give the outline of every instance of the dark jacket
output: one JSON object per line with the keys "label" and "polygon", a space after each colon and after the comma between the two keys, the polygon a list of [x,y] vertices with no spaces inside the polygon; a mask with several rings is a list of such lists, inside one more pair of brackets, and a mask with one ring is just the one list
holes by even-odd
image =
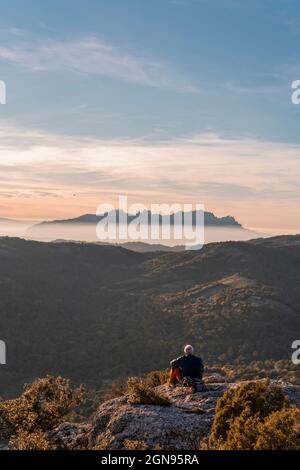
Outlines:
{"label": "dark jacket", "polygon": [[172,360],[170,364],[172,368],[173,367],[176,367],[181,369],[183,377],[187,377],[198,378],[202,379],[204,368],[203,362],[201,358],[193,355],[188,355],[186,356],[182,356],[176,359]]}

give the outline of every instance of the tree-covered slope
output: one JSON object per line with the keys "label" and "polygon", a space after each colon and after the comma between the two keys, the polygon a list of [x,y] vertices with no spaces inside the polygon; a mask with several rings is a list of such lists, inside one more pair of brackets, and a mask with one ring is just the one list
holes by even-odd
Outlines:
{"label": "tree-covered slope", "polygon": [[291,356],[291,344],[300,331],[300,252],[299,237],[283,237],[281,245],[280,238],[250,242],[231,242],[206,245],[202,250],[197,252],[140,254],[117,247],[72,243],[41,243],[9,238],[0,239],[0,336],[7,344],[7,365],[0,367],[1,383],[0,396],[11,396],[20,390],[24,382],[47,373],[59,374],[99,388],[112,379],[168,366],[168,359],[179,354],[184,341],[193,343],[206,362],[223,364],[249,362],[256,360],[289,360]]}

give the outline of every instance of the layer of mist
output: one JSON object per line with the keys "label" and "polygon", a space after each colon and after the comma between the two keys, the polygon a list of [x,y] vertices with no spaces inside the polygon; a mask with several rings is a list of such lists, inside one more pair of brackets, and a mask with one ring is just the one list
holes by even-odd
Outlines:
{"label": "layer of mist", "polygon": [[[119,239],[117,230],[116,237],[110,238],[98,238],[95,224],[66,224],[53,224],[46,224],[36,225],[25,232],[25,237],[29,239],[42,241],[69,240],[87,242],[117,243],[126,244],[130,244],[143,243],[155,245],[164,245],[170,247],[181,245],[185,245],[191,243],[201,244],[198,237],[195,241],[184,238],[176,239],[174,235],[174,228],[171,228],[169,239],[152,239],[150,233],[145,234],[136,240],[129,237]],[[243,241],[255,238],[262,237],[263,235],[254,231],[236,227],[216,227],[206,226],[204,230],[204,243],[227,241]]]}

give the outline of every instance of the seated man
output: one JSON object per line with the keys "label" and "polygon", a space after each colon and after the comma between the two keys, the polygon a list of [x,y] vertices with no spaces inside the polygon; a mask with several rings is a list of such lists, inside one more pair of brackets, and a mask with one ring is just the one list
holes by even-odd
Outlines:
{"label": "seated man", "polygon": [[201,358],[194,355],[193,354],[194,351],[192,345],[186,345],[184,348],[184,355],[178,358],[171,361],[170,381],[169,382],[170,386],[176,386],[177,383],[183,381],[183,385],[187,386],[192,387],[194,393],[195,392],[203,390],[202,379],[204,369],[203,362]]}

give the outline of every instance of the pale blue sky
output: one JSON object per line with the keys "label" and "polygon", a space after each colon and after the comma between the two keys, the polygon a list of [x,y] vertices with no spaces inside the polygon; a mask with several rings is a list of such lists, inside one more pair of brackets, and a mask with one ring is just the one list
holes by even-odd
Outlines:
{"label": "pale blue sky", "polygon": [[300,110],[290,104],[290,83],[299,76],[300,6],[298,0],[256,0],[249,2],[237,0],[153,0],[148,2],[139,0],[89,0],[85,2],[74,0],[12,0],[1,2],[0,28],[0,64],[1,78],[8,83],[8,105],[1,112],[1,117],[14,120],[21,124],[57,132],[89,134],[104,137],[135,137],[146,136],[157,138],[191,134],[209,130],[232,136],[249,135],[267,139],[294,142],[300,142],[299,124]]}

